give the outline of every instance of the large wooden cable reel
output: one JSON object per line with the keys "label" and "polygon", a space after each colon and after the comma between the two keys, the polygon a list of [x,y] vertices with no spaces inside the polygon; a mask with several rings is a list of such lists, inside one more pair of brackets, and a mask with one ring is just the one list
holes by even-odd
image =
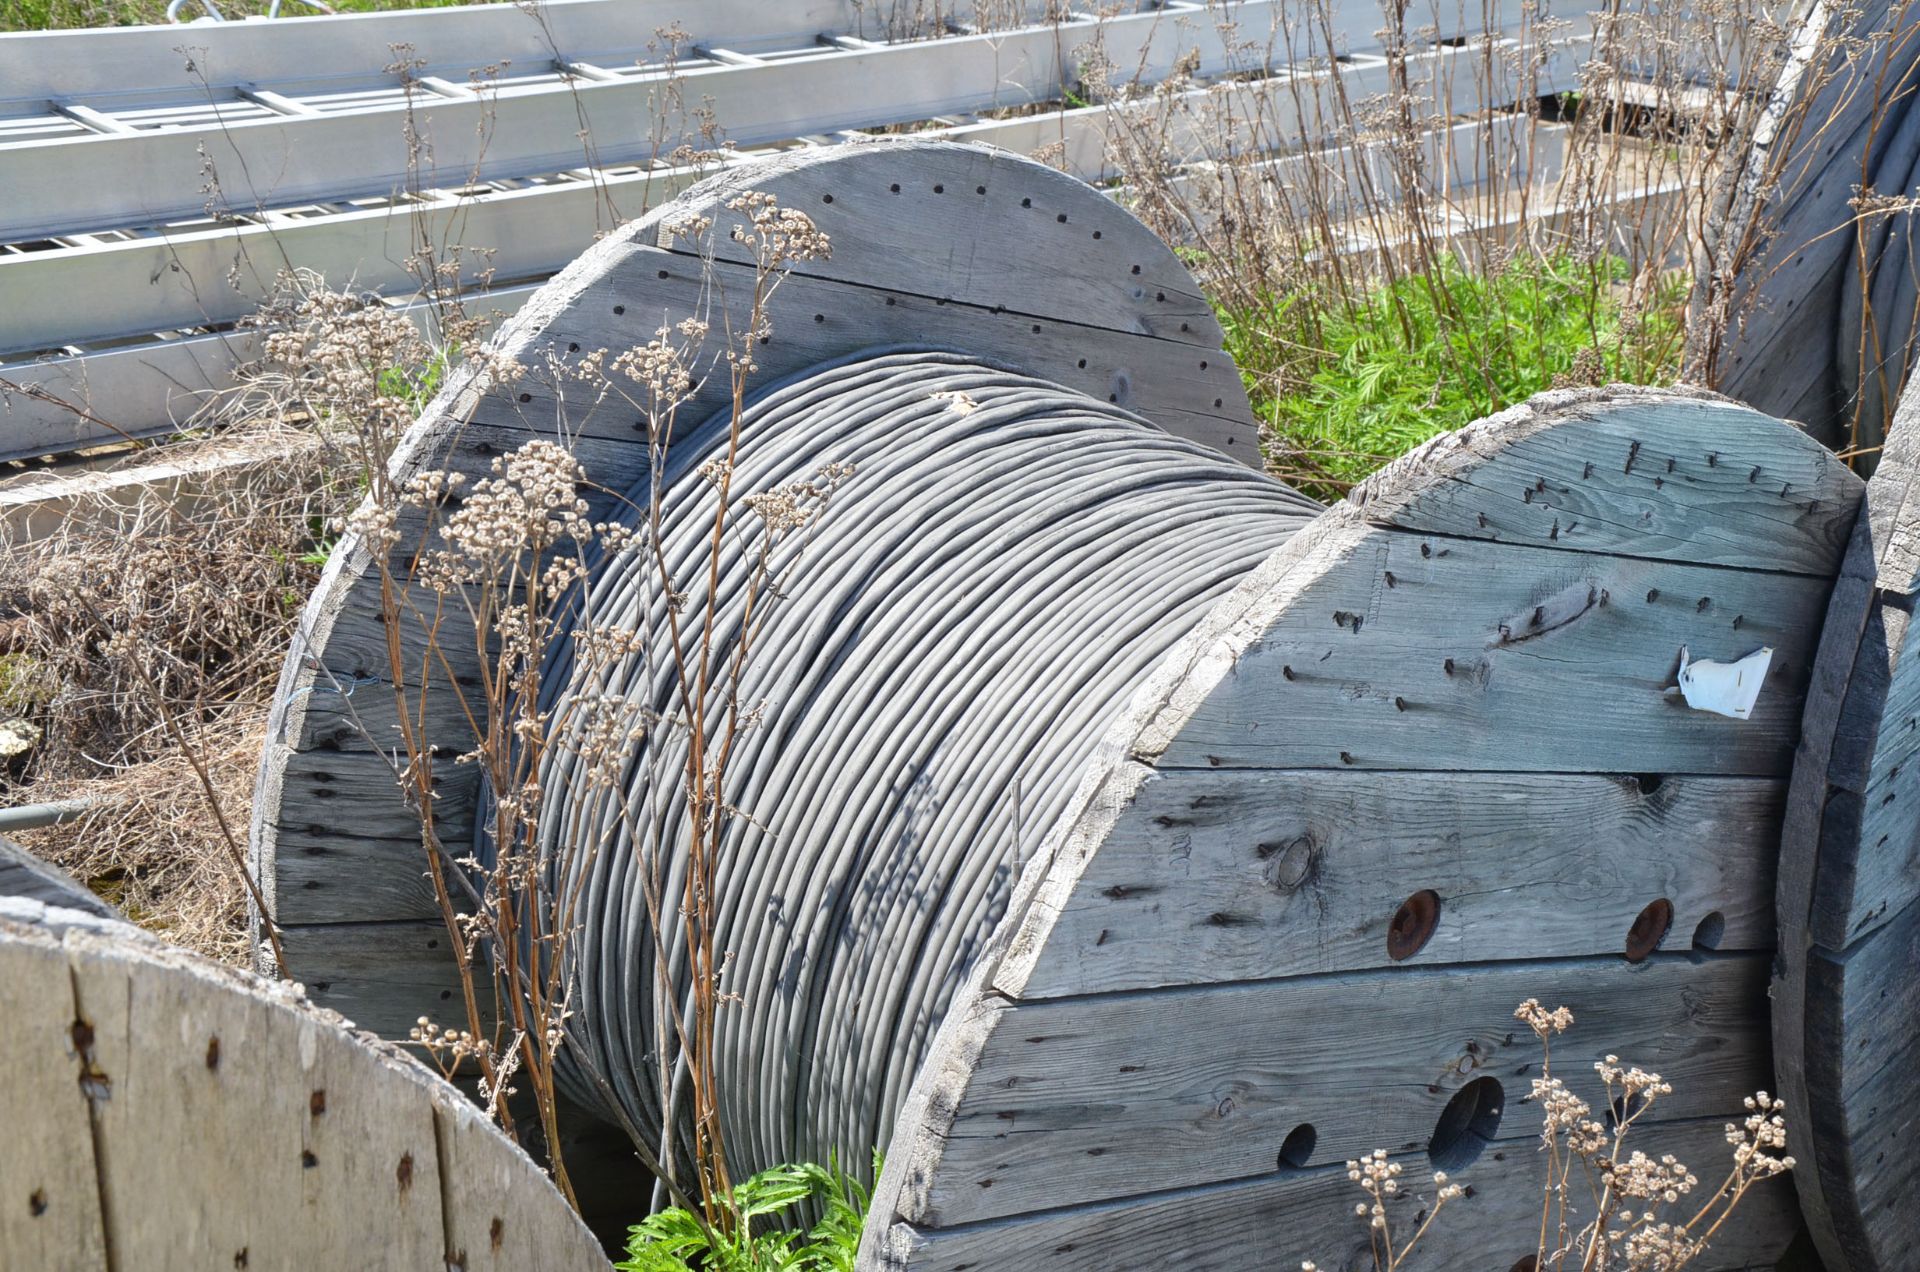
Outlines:
{"label": "large wooden cable reel", "polygon": [[1810,1229],[1829,1267],[1865,1272],[1911,1267],[1916,1240],[1911,1199],[1916,1167],[1908,1135],[1919,1081],[1913,1063],[1920,1022],[1915,966],[1920,957],[1920,802],[1913,779],[1920,750],[1920,630],[1912,620],[1920,586],[1920,393],[1907,390],[1873,479],[1827,614],[1783,836],[1778,899],[1781,955],[1773,990],[1780,1091],[1803,1115],[1811,1141],[1794,1176]]}
{"label": "large wooden cable reel", "polygon": [[[1485,1232],[1522,1232],[1538,1204],[1537,1123],[1517,1107],[1536,1056],[1510,1015],[1524,997],[1570,1005],[1582,1022],[1562,1053],[1568,1074],[1608,1051],[1663,1072],[1677,1087],[1640,1144],[1711,1171],[1743,1095],[1772,1084],[1766,984],[1774,941],[1773,856],[1814,646],[1860,493],[1859,480],[1795,428],[1708,394],[1600,389],[1554,393],[1424,446],[1296,533],[1303,504],[1269,482],[1274,548],[1221,583],[1103,720],[1070,802],[1013,853],[998,833],[976,847],[1009,867],[991,905],[969,905],[942,940],[958,989],[937,1036],[904,1031],[886,1064],[915,1077],[903,1101],[894,1079],[745,1035],[730,1063],[793,1085],[795,1107],[847,1104],[849,1116],[772,1127],[754,1152],[856,1161],[877,1142],[887,1153],[864,1257],[895,1267],[1243,1267],[1250,1256],[1338,1265],[1364,1243],[1342,1161],[1379,1146],[1474,1185],[1471,1218],[1433,1233],[1440,1267],[1486,1263]],[[874,144],[735,172],[666,209],[716,215],[733,192],[757,188],[809,213],[835,241],[831,261],[805,263],[781,286],[765,361],[806,393],[834,374],[893,374],[912,354],[822,367],[877,344],[937,347],[993,392],[1067,394],[1048,409],[1125,431],[1120,406],[1175,435],[1253,461],[1253,429],[1218,330],[1174,256],[1104,197],[1029,161],[965,147]],[[452,976],[408,817],[375,746],[392,724],[376,581],[350,547],[331,564],[288,669],[256,814],[256,860],[295,975],[359,1022],[396,1034],[451,991]],[[658,214],[592,250],[506,327],[500,341],[522,358],[636,344],[699,303],[700,259],[660,243]],[[400,464],[483,471],[497,455],[556,427],[537,384],[472,381],[449,390],[411,437]],[[1766,645],[1775,652],[1751,719],[1691,710],[1674,688],[1681,656],[1730,662]],[[576,437],[588,473],[615,490],[634,483],[646,459],[629,420],[588,419]],[[1757,1206],[1702,1266],[1772,1261],[1794,1235],[1791,1208]],[[477,801],[449,765],[437,815],[454,837]],[[906,889],[897,902],[942,913],[939,897]]]}
{"label": "large wooden cable reel", "polygon": [[23,897],[0,895],[0,1059],[8,1074],[4,1114],[9,1146],[0,1156],[0,1261],[10,1268],[81,1272],[110,1267],[161,1269],[333,1267],[458,1268],[466,1272],[606,1268],[600,1246],[538,1166],[461,1093],[388,1045],[352,1031],[338,1016],[305,1003],[297,987],[243,974],[165,944],[124,922]]}

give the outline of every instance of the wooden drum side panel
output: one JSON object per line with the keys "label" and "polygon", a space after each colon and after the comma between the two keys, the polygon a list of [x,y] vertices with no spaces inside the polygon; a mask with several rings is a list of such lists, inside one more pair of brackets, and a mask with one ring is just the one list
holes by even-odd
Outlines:
{"label": "wooden drum side panel", "polygon": [[[1863,485],[1799,430],[1713,395],[1611,389],[1550,394],[1436,442],[1391,466],[1268,558],[1157,674],[1083,786],[1077,818],[1036,858],[990,954],[944,1028],[895,1132],[863,1249],[864,1267],[909,1268],[1293,1265],[1308,1257],[1337,1268],[1366,1247],[1343,1162],[1379,1146],[1405,1162],[1409,1181],[1441,1168],[1474,1190],[1435,1230],[1437,1266],[1508,1266],[1531,1251],[1487,1249],[1488,1233],[1523,1239],[1541,1204],[1537,1112],[1523,1103],[1540,1053],[1512,1012],[1523,998],[1572,1007],[1577,1024],[1555,1049],[1557,1071],[1599,1104],[1589,1063],[1611,1053],[1660,1072],[1674,1084],[1636,1133],[1642,1150],[1675,1153],[1705,1178],[1726,1167],[1722,1128],[1773,1075],[1767,990],[1775,936],[1769,893],[1796,737],[1819,631]],[[1676,686],[1683,645],[1691,658],[1733,662],[1766,645],[1774,654],[1749,719],[1692,709]],[[1785,1251],[1798,1224],[1781,1180],[1717,1241],[1701,1267],[1767,1265]],[[1433,1190],[1415,1181],[1396,1223],[1404,1233]]]}
{"label": "wooden drum side panel", "polygon": [[354,1034],[337,1015],[308,1006],[297,987],[236,973],[156,941],[125,924],[16,899],[0,900],[0,1055],[10,1072],[9,1150],[0,1156],[0,1258],[22,1268],[411,1267],[605,1269],[598,1243],[538,1167],[455,1089],[377,1039]]}
{"label": "wooden drum side panel", "polygon": [[[1243,387],[1207,305],[1176,255],[1108,197],[1042,164],[982,145],[882,141],[799,153],[712,178],[597,244],[525,304],[494,344],[529,370],[518,382],[495,384],[478,372],[460,372],[403,441],[395,473],[441,468],[480,478],[497,458],[538,437],[573,448],[597,489],[585,492],[598,519],[648,465],[646,430],[628,405],[595,395],[553,371],[601,349],[617,355],[687,317],[709,322],[712,333],[693,363],[701,382],[678,416],[693,422],[728,404],[724,332],[743,329],[755,280],[750,256],[729,234],[742,215],[727,205],[750,190],[807,213],[833,241],[830,258],[798,263],[771,295],[771,336],[756,348],[759,385],[865,348],[901,342],[962,352],[1069,386],[1258,467],[1257,433]],[[366,1027],[394,1038],[450,997],[454,977],[414,815],[398,791],[391,755],[402,743],[378,571],[351,541],[337,550],[303,617],[278,693],[251,826],[253,867],[294,977]],[[473,828],[478,772],[450,759],[470,747],[481,679],[478,648],[459,604],[404,587],[400,638],[409,708],[439,751],[436,815],[444,841],[464,845]],[[409,521],[394,556],[403,583],[428,529]],[[664,228],[694,216],[712,219],[711,237],[694,244]],[[428,658],[427,630],[438,631],[438,652]]]}
{"label": "wooden drum side panel", "polygon": [[1813,1145],[1795,1179],[1813,1237],[1830,1267],[1866,1272],[1907,1267],[1916,1239],[1910,1199],[1917,1163],[1903,1140],[1920,1087],[1914,1061],[1920,1030],[1920,993],[1913,972],[1920,953],[1920,768],[1920,625],[1913,622],[1920,568],[1920,394],[1908,391],[1866,497],[1826,618],[1789,797],[1780,862],[1778,902],[1781,950],[1774,986],[1774,1030],[1781,1091],[1794,1106],[1807,1108]]}

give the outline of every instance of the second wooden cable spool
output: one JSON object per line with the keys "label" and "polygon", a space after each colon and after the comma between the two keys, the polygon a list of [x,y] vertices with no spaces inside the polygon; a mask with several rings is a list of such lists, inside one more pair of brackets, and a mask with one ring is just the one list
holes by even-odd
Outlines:
{"label": "second wooden cable spool", "polygon": [[[1335,1267],[1365,1245],[1342,1160],[1378,1146],[1473,1184],[1475,1214],[1434,1234],[1442,1267],[1486,1263],[1485,1232],[1520,1232],[1538,1204],[1537,1125],[1514,1109],[1536,1056],[1510,1015],[1523,997],[1572,1006],[1581,1023],[1561,1054],[1569,1075],[1609,1050],[1664,1073],[1677,1087],[1640,1143],[1710,1171],[1744,1094],[1772,1084],[1766,982],[1773,941],[1773,855],[1813,648],[1860,492],[1859,480],[1793,427],[1707,394],[1607,390],[1554,393],[1433,442],[1270,549],[1114,701],[1052,826],[974,840],[981,861],[1018,864],[983,904],[953,911],[943,975],[964,978],[932,1042],[912,1028],[854,1065],[811,1064],[796,1097],[872,1108],[875,1118],[777,1119],[738,1167],[886,1147],[864,1258],[873,1267],[1221,1267],[1311,1257]],[[524,310],[500,338],[522,361],[634,344],[707,303],[703,269],[738,284],[724,200],[751,187],[814,216],[835,247],[782,284],[764,359],[777,377],[906,338],[1078,390],[1092,415],[1120,406],[1174,434],[1253,461],[1251,422],[1218,329],[1174,256],[1104,197],[1024,159],[966,147],[904,144],[852,148],[732,173],[664,210],[715,216],[722,258],[709,264],[660,242],[658,215],[596,247]],[[287,673],[256,810],[256,860],[295,975],[360,1022],[397,1033],[452,992],[417,844],[378,749],[391,733],[377,583],[350,545],[331,564]],[[563,420],[535,382],[454,386],[413,433],[399,465],[479,471],[527,438],[566,432],[602,486],[629,487],[645,470],[632,420]],[[1775,653],[1751,719],[1692,711],[1674,690],[1681,655],[1731,662],[1763,645]],[[1759,1206],[1702,1266],[1736,1267],[1777,1257],[1797,1226],[1789,1208]],[[877,960],[902,906],[942,922],[944,893],[907,882],[857,922]],[[797,1076],[789,1038],[742,1032],[728,1063],[783,1084]],[[443,834],[472,823],[477,793],[450,769],[439,806]],[[426,709],[457,752],[459,713],[444,690]],[[755,968],[769,1010],[791,1011],[780,976]],[[794,798],[834,799],[831,770]],[[1297,499],[1269,483],[1276,514]]]}

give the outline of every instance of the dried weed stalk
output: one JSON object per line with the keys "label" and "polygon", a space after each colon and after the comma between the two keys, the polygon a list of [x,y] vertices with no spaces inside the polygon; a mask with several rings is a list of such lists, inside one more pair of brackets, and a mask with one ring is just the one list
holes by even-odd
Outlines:
{"label": "dried weed stalk", "polygon": [[[1762,1091],[1745,1099],[1745,1120],[1724,1127],[1733,1162],[1723,1180],[1702,1195],[1699,1178],[1670,1153],[1655,1158],[1627,1143],[1633,1131],[1673,1088],[1657,1074],[1624,1064],[1612,1054],[1594,1064],[1610,1114],[1603,1123],[1552,1069],[1552,1039],[1572,1026],[1573,1014],[1563,1006],[1550,1011],[1528,998],[1514,1013],[1541,1041],[1543,1062],[1529,1098],[1542,1112],[1541,1150],[1546,1168],[1536,1249],[1527,1265],[1539,1272],[1680,1272],[1700,1257],[1757,1184],[1793,1169],[1796,1161],[1786,1154],[1784,1102]],[[1349,1177],[1369,1198],[1355,1206],[1355,1214],[1366,1221],[1375,1272],[1411,1269],[1410,1257],[1447,1203],[1464,1195],[1464,1187],[1435,1172],[1433,1205],[1423,1208],[1414,1233],[1396,1247],[1387,1202],[1400,1192],[1401,1165],[1379,1150],[1347,1165]],[[1302,1272],[1320,1272],[1312,1260],[1301,1263]]]}
{"label": "dried weed stalk", "polygon": [[[635,526],[589,519],[590,475],[562,444],[534,439],[494,461],[491,474],[469,483],[459,472],[369,473],[370,496],[343,525],[379,577],[399,737],[368,738],[392,757],[398,786],[421,820],[426,869],[459,957],[461,1020],[452,1025],[421,1017],[412,1036],[446,1067],[473,1065],[490,1110],[513,1133],[506,1097],[529,1088],[545,1144],[559,1144],[557,1075],[564,1051],[574,1073],[608,1086],[569,1026],[581,889],[613,832],[577,827],[555,839],[539,776],[547,752],[567,748],[589,781],[615,790],[640,866],[654,944],[657,1082],[666,1124],[657,1140],[625,1128],[670,1198],[719,1228],[738,1225],[720,1115],[716,1036],[725,953],[717,947],[718,879],[734,822],[745,815],[723,798],[735,740],[758,718],[737,696],[760,613],[778,591],[773,545],[810,524],[845,473],[741,499],[753,521],[738,521],[731,495],[742,417],[757,368],[752,351],[770,335],[769,300],[792,264],[825,256],[831,246],[806,215],[749,192],[727,204],[742,220],[731,234],[753,257],[751,293],[717,309],[740,317],[713,331],[707,317],[688,317],[637,348],[548,355],[534,368],[482,354],[492,383],[542,382],[557,404],[562,437],[596,406],[613,399],[643,420],[656,482]],[[591,694],[555,709],[541,682],[556,649],[569,648],[573,683],[591,683],[599,668],[653,648],[655,633],[605,629],[583,608],[588,563],[597,553],[616,561],[663,597],[676,710],[634,723]],[[669,566],[663,536],[676,493],[659,484],[681,409],[697,390],[695,364],[725,366],[732,424],[724,448],[700,469],[716,506],[705,553],[689,565]],[[435,806],[436,771],[449,761],[479,766],[492,797],[485,811],[487,858],[444,839]],[[716,594],[723,549],[744,541],[753,562],[742,615],[721,614]],[[697,218],[668,231],[710,257],[712,223]],[[669,824],[659,792],[677,785],[688,825]],[[652,768],[636,789],[626,759],[642,747]],[[667,894],[672,853],[685,853],[680,894]],[[480,667],[477,691],[454,682],[453,665]],[[684,950],[664,947],[670,910],[684,933]],[[407,525],[424,527],[423,549],[401,551]],[[550,1160],[562,1192],[573,1195],[564,1160]],[[702,351],[713,335],[723,338],[722,359]]]}
{"label": "dried weed stalk", "polygon": [[[1231,51],[1228,73],[1200,79],[1194,58],[1154,84],[1124,66],[1108,72],[1107,155],[1133,210],[1185,254],[1217,308],[1266,426],[1270,465],[1281,476],[1330,497],[1410,444],[1558,382],[1671,382],[1689,345],[1700,351],[1687,373],[1711,383],[1726,330],[1740,319],[1767,244],[1766,195],[1781,186],[1788,154],[1825,82],[1884,50],[1813,52],[1811,77],[1793,107],[1769,99],[1799,32],[1778,0],[1721,0],[1701,5],[1613,4],[1577,22],[1532,18],[1508,31],[1447,0],[1387,3],[1379,55],[1347,57],[1333,0],[1298,0],[1264,29],[1245,29],[1224,6],[1202,19]],[[1411,393],[1388,425],[1347,436],[1314,425],[1316,398],[1331,380],[1365,395],[1412,368],[1438,382],[1424,405]],[[1577,352],[1515,338],[1540,320],[1513,303],[1544,277],[1554,306],[1589,318]],[[1097,42],[1079,51],[1084,67],[1102,64]],[[1695,280],[1706,302],[1684,313]]]}
{"label": "dried weed stalk", "polygon": [[[117,483],[111,468],[75,493],[55,525],[19,524],[0,553],[0,657],[9,714],[23,720],[37,740],[12,774],[11,801],[28,804],[86,795],[95,805],[79,822],[22,833],[23,842],[75,873],[134,917],[182,944],[237,962],[245,950],[244,830],[266,710],[295,616],[319,574],[314,531],[351,496],[337,457],[303,432],[268,421],[218,438],[135,452],[116,467],[168,463],[179,476],[141,483]],[[201,465],[210,451],[224,462]]]}

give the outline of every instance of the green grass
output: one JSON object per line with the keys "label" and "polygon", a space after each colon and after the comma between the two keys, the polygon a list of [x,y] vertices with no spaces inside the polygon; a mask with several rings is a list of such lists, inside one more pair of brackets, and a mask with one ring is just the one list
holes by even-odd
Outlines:
{"label": "green grass", "polygon": [[[0,31],[29,31],[164,23],[168,0],[0,0]],[[441,7],[459,3],[484,3],[492,0],[326,0],[338,12],[367,12],[384,10]],[[230,19],[267,12],[268,0],[213,0],[223,15]],[[282,16],[312,16],[317,12],[291,0],[283,0]],[[205,13],[194,0],[182,15],[190,18]]]}
{"label": "green grass", "polygon": [[1270,450],[1283,474],[1322,498],[1334,497],[1378,467],[1438,433],[1457,428],[1559,383],[1669,383],[1677,375],[1684,291],[1679,281],[1663,282],[1653,304],[1637,317],[1621,301],[1628,266],[1616,257],[1581,263],[1566,256],[1521,255],[1487,273],[1446,255],[1430,270],[1375,285],[1350,306],[1303,294],[1269,295],[1256,304],[1220,310],[1228,347],[1246,378],[1256,415],[1271,428]]}
{"label": "green grass", "polygon": [[[630,1230],[627,1258],[615,1265],[619,1272],[829,1272],[851,1272],[870,1195],[864,1184],[832,1165],[802,1164],[770,1168],[736,1186],[732,1201],[738,1219],[731,1233],[704,1228],[693,1214],[677,1207],[653,1215]],[[810,1228],[779,1227],[783,1219],[790,1224],[807,1207],[822,1216]],[[880,1165],[877,1153],[873,1167],[877,1177]]]}

